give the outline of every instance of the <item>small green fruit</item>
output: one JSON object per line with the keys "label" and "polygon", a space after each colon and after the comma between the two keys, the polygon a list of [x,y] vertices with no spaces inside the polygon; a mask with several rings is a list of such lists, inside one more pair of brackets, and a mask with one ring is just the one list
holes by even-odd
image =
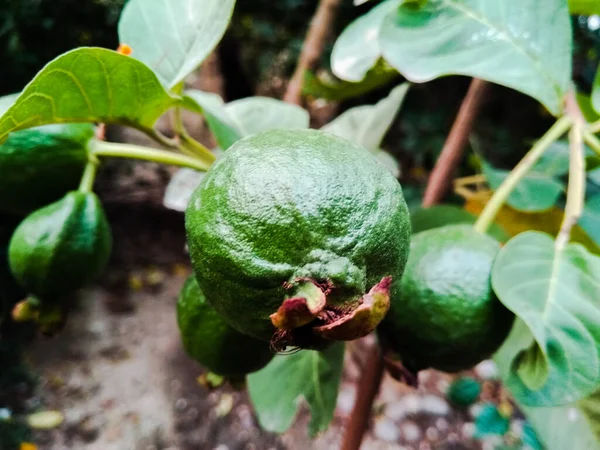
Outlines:
{"label": "small green fruit", "polygon": [[255,135],[237,142],[210,170],[192,196],[186,212],[186,227],[189,247],[195,275],[209,302],[238,331],[272,342],[277,350],[292,346],[307,348],[321,348],[336,340],[351,340],[366,335],[378,325],[388,310],[390,281],[400,279],[407,259],[410,234],[410,218],[400,185],[390,172],[367,151],[347,140],[317,130],[278,130]]}
{"label": "small green fruit", "polygon": [[450,386],[447,393],[448,400],[455,405],[462,407],[466,407],[476,402],[481,392],[481,385],[477,380],[471,377],[460,377],[453,382]]}
{"label": "small green fruit", "polygon": [[499,243],[490,237],[477,232],[467,225],[452,225],[433,229],[416,234],[411,243],[410,255],[404,276],[394,288],[391,308],[381,328],[382,336],[400,356],[405,367],[414,371],[429,368],[450,372],[460,371],[471,367],[488,357],[502,344],[511,329],[514,317],[499,301],[492,290],[491,283],[492,264],[500,248]]}
{"label": "small green fruit", "polygon": [[9,260],[11,271],[19,283],[32,294],[44,300],[70,293],[80,288],[100,274],[107,264],[111,250],[112,241],[110,228],[100,202],[94,193],[70,192],[62,199],[32,213],[18,226],[13,235],[9,247]]}
{"label": "small green fruit", "polygon": [[249,373],[257,371],[266,366],[273,356],[267,343],[240,333],[227,324],[223,319],[207,301],[193,276],[190,276],[184,285],[180,294],[177,305],[177,319],[184,347],[189,356],[213,372],[226,377],[239,378]]}
{"label": "small green fruit", "polygon": [[60,124],[58,125],[49,125],[11,133],[0,147],[0,212],[23,215],[59,199],[69,191],[77,187],[83,173],[88,157],[87,145],[94,135],[94,127],[89,124]]}

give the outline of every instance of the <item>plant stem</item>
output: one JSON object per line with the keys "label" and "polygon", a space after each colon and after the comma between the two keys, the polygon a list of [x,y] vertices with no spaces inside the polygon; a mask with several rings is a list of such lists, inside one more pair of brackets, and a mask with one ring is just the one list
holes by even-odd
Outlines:
{"label": "plant stem", "polygon": [[190,150],[197,158],[209,164],[211,164],[216,160],[216,156],[206,147],[196,140],[190,136],[182,125],[181,134],[180,134],[182,146],[186,149]]}
{"label": "plant stem", "polygon": [[571,129],[569,138],[570,144],[569,176],[567,197],[563,221],[555,242],[555,247],[556,251],[562,251],[569,241],[572,229],[579,219],[583,211],[585,200],[585,182],[586,178],[585,167],[585,155],[583,141],[583,122],[577,120]]}
{"label": "plant stem", "polygon": [[475,120],[483,102],[489,83],[483,80],[474,78],[471,83],[468,91],[461,105],[460,109],[440,155],[431,174],[427,185],[422,204],[423,207],[430,207],[439,202],[444,196],[450,184],[453,173],[460,162]]}
{"label": "plant stem", "polygon": [[345,429],[341,450],[359,450],[372,412],[372,404],[379,390],[384,370],[384,363],[380,348],[377,342],[372,347],[367,349],[368,353],[367,359],[362,370],[356,398],[356,402],[348,422]]}
{"label": "plant stem", "polygon": [[314,68],[318,63],[321,57],[328,37],[331,31],[333,23],[342,0],[320,0],[306,36],[298,63],[292,78],[289,83],[283,99],[286,102],[299,105],[302,104],[302,94],[305,72]]}
{"label": "plant stem", "polygon": [[82,176],[78,190],[81,192],[88,193],[92,191],[94,182],[96,177],[99,162],[92,156],[85,166],[84,172]]}
{"label": "plant stem", "polygon": [[207,171],[211,164],[192,157],[167,151],[129,144],[121,143],[111,143],[99,141],[95,141],[91,147],[92,154],[98,157],[111,157],[136,159],[155,162],[164,164],[191,168],[200,171]]}
{"label": "plant stem", "polygon": [[510,173],[494,194],[485,207],[474,226],[474,230],[484,233],[488,230],[503,205],[508,197],[523,178],[548,148],[567,131],[572,126],[573,120],[568,116],[562,116],[532,148]]}
{"label": "plant stem", "polygon": [[589,125],[589,131],[594,134],[600,132],[600,120],[597,121]]}

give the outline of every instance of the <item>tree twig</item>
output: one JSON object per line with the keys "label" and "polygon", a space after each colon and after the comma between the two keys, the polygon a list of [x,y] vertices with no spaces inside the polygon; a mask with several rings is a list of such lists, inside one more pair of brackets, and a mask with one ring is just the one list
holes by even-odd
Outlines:
{"label": "tree twig", "polygon": [[450,186],[453,173],[461,159],[475,120],[478,113],[483,102],[488,85],[486,81],[474,78],[464,99],[457,116],[440,155],[432,172],[431,172],[422,203],[423,207],[431,207],[440,201],[444,196]]}
{"label": "tree twig", "polygon": [[293,75],[288,85],[284,98],[286,102],[300,105],[302,102],[302,94],[305,72],[314,68],[318,63],[322,54],[333,23],[342,0],[320,0],[318,7],[309,27],[297,66]]}
{"label": "tree twig", "polygon": [[384,363],[380,348],[376,341],[372,346],[367,349],[368,356],[365,364],[358,384],[356,400],[354,407],[345,429],[341,450],[359,450],[371,415],[373,402],[379,390],[383,374],[384,367]]}

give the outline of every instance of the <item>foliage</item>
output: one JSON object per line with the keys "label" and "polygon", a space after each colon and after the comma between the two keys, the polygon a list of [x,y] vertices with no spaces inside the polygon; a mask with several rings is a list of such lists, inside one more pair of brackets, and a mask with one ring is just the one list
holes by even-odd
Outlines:
{"label": "foliage", "polygon": [[[496,219],[511,237],[493,260],[492,286],[499,300],[517,316],[517,324],[497,356],[505,382],[546,443],[565,442],[550,433],[548,425],[564,419],[566,404],[587,418],[577,423],[583,448],[596,446],[598,421],[597,393],[600,383],[600,317],[597,300],[600,244],[597,228],[600,190],[599,157],[600,75],[574,73],[572,59],[581,50],[569,14],[598,14],[597,4],[584,0],[523,0],[515,3],[490,0],[368,1],[350,15],[366,12],[344,29],[330,55],[332,71],[342,80],[327,80],[319,74],[307,73],[307,94],[333,99],[347,99],[387,85],[401,76],[416,84],[454,75],[477,77],[505,87],[501,92],[510,98],[509,88],[534,100],[559,119],[512,170],[506,160],[501,144],[510,149],[514,137],[488,118],[494,139],[486,139],[485,132],[472,137],[472,147],[477,153],[462,170],[477,172],[475,183],[488,185],[482,207],[471,196],[464,209],[480,214],[478,218],[449,209],[418,210],[412,217],[415,228],[430,229],[450,223],[475,224],[471,232],[491,233],[506,242],[507,236],[492,224]],[[310,117],[304,109],[260,96],[227,103],[214,94],[183,88],[187,76],[197,68],[223,37],[233,15],[232,37],[249,32],[295,40],[305,21],[292,31],[263,28],[248,13],[254,6],[278,12],[314,8],[315,1],[239,2],[234,12],[234,1],[200,0],[152,1],[131,0],[120,18],[119,37],[132,54],[87,46],[64,53],[46,65],[18,96],[0,101],[0,120],[0,142],[15,135],[11,133],[42,125],[72,122],[114,123],[138,128],[167,149],[159,150],[138,146],[89,140],[79,191],[91,192],[97,167],[108,157],[137,158],[205,172],[219,156],[191,138],[180,117],[183,108],[204,117],[222,152],[241,139],[267,130],[309,128]],[[250,394],[262,426],[279,433],[290,427],[302,400],[311,409],[310,431],[313,435],[326,429],[333,416],[345,348],[339,343],[320,352],[304,350],[292,355],[277,355],[265,369],[248,377]],[[418,172],[402,167],[393,155],[382,150],[395,136],[390,129],[405,99],[409,84],[400,84],[384,98],[350,108],[322,129],[364,146],[397,177],[418,178]],[[300,303],[311,312],[310,321],[336,321],[351,308],[317,309],[321,296],[309,296],[303,289],[327,297],[336,286],[328,270],[340,269],[334,263],[319,265],[324,285],[283,285],[306,296],[281,299],[281,281],[264,283],[276,301],[259,318],[268,325]],[[436,159],[443,139],[414,132],[422,122],[425,130],[445,128],[448,113],[420,105],[406,121],[412,129],[401,138],[418,170],[426,167],[427,158]],[[506,433],[508,420],[494,405],[486,405],[476,421],[479,436]],[[256,287],[265,273],[262,259],[254,272],[247,265],[227,274],[227,283]],[[259,153],[257,161],[240,170],[240,177],[268,189],[276,174],[255,173],[268,156]],[[269,258],[278,251],[260,226],[245,230],[241,240],[266,246]],[[194,207],[211,209],[222,232],[226,225],[222,214],[225,201],[193,198]],[[154,127],[159,117],[168,112],[173,116],[175,138],[167,138]],[[23,34],[13,33],[14,23],[0,30],[0,40],[12,32],[11,52],[23,48]],[[323,151],[311,159],[300,159],[290,166],[313,173],[315,161],[330,155]],[[286,238],[300,227],[298,216],[289,218],[280,234]],[[351,307],[363,312],[380,292],[371,292]],[[468,275],[452,279],[461,293],[470,290]],[[340,249],[365,247],[342,235]],[[508,101],[511,117],[529,118]],[[436,81],[439,91],[462,82]],[[248,321],[249,311],[235,311],[238,322]],[[317,221],[304,234],[312,237],[323,221]],[[305,203],[311,221],[317,200]],[[581,86],[587,82],[583,93],[574,90],[573,79]],[[297,136],[309,134],[286,131],[275,135]],[[574,100],[576,97],[586,120],[581,119]],[[340,187],[323,184],[323,193]],[[351,185],[358,190],[364,184],[362,178]],[[230,198],[240,182],[223,194]],[[14,305],[4,300],[4,315]],[[412,88],[415,100],[423,90]],[[446,367],[455,368],[455,354]],[[335,206],[344,207],[347,199],[340,199]],[[203,182],[213,183],[214,171]],[[313,333],[322,326],[301,329]],[[76,230],[73,239],[86,237]],[[277,256],[276,270],[284,263]],[[215,286],[201,286],[206,293]],[[42,316],[28,317],[41,322]]]}

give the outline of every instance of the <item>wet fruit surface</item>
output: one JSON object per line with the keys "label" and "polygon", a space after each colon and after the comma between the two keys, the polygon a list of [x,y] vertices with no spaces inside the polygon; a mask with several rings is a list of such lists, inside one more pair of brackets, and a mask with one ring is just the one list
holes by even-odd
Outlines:
{"label": "wet fruit surface", "polygon": [[240,333],[227,324],[210,304],[206,300],[193,275],[186,282],[179,296],[177,307],[177,317],[184,347],[189,356],[218,375],[238,377],[261,369],[272,359],[273,355],[267,343]]}
{"label": "wet fruit surface", "polygon": [[50,300],[78,289],[99,275],[106,265],[110,256],[112,241],[110,228],[99,200],[94,193],[70,192],[62,199],[30,214],[16,229],[9,246],[9,261],[12,273],[22,286],[30,293],[45,300]]}
{"label": "wet fruit surface", "polygon": [[500,248],[498,242],[487,236],[476,232],[469,225],[453,225],[421,232],[413,237],[409,259],[404,276],[394,291],[391,309],[382,326],[382,334],[401,358],[404,365],[412,370],[431,368],[452,372],[472,367],[495,351],[505,339],[512,325],[513,316],[498,300],[492,290],[490,281],[492,264]]}
{"label": "wet fruit surface", "polygon": [[[387,311],[389,293],[362,298],[372,293],[381,293],[387,285],[386,277],[400,278],[407,259],[410,234],[409,215],[399,183],[369,152],[343,139],[315,130],[289,130],[268,132],[238,141],[211,169],[192,197],[186,212],[186,231],[195,275],[207,298],[232,326],[242,332],[268,340],[277,332],[283,343],[303,347],[317,347],[323,339],[315,335],[326,331],[328,335],[344,322],[344,331],[337,329],[344,338],[354,338],[373,329]],[[291,330],[279,325],[285,323],[295,323]],[[357,315],[349,325],[347,315]]]}
{"label": "wet fruit surface", "polygon": [[0,147],[0,212],[23,215],[59,199],[70,190],[77,188],[88,158],[87,145],[94,134],[94,127],[90,124],[61,124],[39,127],[12,133]]}

